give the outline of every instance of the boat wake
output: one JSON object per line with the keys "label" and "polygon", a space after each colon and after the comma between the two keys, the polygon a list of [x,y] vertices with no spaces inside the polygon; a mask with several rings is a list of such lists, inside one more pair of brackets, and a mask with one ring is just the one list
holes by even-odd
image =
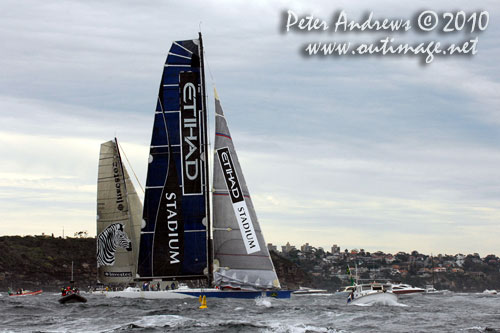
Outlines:
{"label": "boat wake", "polygon": [[255,299],[255,303],[257,306],[269,308],[272,307],[272,304],[270,299],[266,297],[259,297]]}
{"label": "boat wake", "polygon": [[306,333],[313,332],[330,333],[334,333],[343,332],[333,328],[327,327],[321,327],[315,326],[308,324],[283,324],[272,324],[267,328],[262,331],[265,332],[277,332],[282,333],[280,332]]}
{"label": "boat wake", "polygon": [[401,303],[400,304],[397,300],[389,299],[378,299],[378,300],[363,302],[365,303],[359,303],[359,302],[352,304],[352,305],[364,307],[369,306],[377,305],[390,306],[403,307],[407,307],[408,305]]}
{"label": "boat wake", "polygon": [[175,328],[179,328],[186,327],[188,322],[193,320],[181,316],[175,315],[154,315],[152,316],[146,316],[141,319],[128,324],[127,327],[130,328]]}

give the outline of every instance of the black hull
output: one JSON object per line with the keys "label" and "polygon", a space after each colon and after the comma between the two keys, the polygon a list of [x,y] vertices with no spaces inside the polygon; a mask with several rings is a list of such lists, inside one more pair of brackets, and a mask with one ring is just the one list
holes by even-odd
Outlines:
{"label": "black hull", "polygon": [[87,299],[84,297],[77,294],[72,294],[64,296],[63,297],[59,299],[59,303],[63,304],[70,303],[83,303],[87,302]]}

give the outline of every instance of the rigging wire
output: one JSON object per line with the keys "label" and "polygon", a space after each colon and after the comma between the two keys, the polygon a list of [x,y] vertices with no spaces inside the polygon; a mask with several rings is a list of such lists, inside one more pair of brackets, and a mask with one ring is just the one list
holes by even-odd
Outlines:
{"label": "rigging wire", "polygon": [[[214,156],[214,146],[212,145],[210,131],[212,130],[211,121],[211,116],[209,116],[211,112],[211,107],[209,107],[209,103],[205,103],[206,110],[207,114],[207,149],[209,153],[207,154],[208,158],[206,162],[208,166],[208,173],[213,175],[213,170],[214,162],[213,164]],[[208,69],[208,70],[213,91],[215,91],[215,84],[214,80],[208,61],[207,57],[206,48],[204,47],[202,56],[204,59],[204,67]],[[213,193],[214,191],[213,176],[208,184],[209,188],[209,193],[210,199],[209,199],[213,204]],[[214,217],[213,210],[210,210],[210,219],[212,222],[212,226],[209,231],[208,230],[210,239],[213,239],[213,225]],[[213,130],[215,135],[215,122]],[[215,109],[213,112],[215,119]],[[200,23],[200,32],[201,30],[201,21]]]}
{"label": "rigging wire", "polygon": [[[214,92],[215,90],[215,81],[212,74],[208,60],[205,49],[206,49],[206,46],[203,50],[203,55],[205,64],[210,76],[211,83],[213,90]],[[212,117],[208,117],[209,114],[211,110],[207,102],[206,104],[207,114],[207,126],[209,130],[212,129],[210,120],[211,118]],[[207,141],[209,151],[211,151],[212,152],[213,148],[211,140],[211,135],[207,135],[208,139],[208,143]],[[213,159],[213,153],[208,154],[209,158],[209,161],[207,161],[208,165],[213,165],[213,163],[211,163]],[[213,183],[209,184],[212,188],[210,192],[214,191],[213,187]],[[201,21],[200,24],[201,26]],[[215,114],[215,109],[214,112]]]}
{"label": "rigging wire", "polygon": [[138,184],[141,189],[142,193],[144,194],[145,192],[142,185],[137,176],[126,154],[120,143],[118,143],[120,149],[123,154],[124,155],[127,162]]}

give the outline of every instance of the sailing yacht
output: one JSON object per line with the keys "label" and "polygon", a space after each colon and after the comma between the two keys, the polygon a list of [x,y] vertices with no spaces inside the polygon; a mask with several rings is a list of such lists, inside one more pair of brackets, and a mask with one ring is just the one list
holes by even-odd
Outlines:
{"label": "sailing yacht", "polygon": [[[215,139],[212,177],[209,176],[209,155],[206,100],[202,38],[200,34],[198,39],[173,42],[169,52],[163,70],[156,107],[150,149],[140,239],[140,248],[137,263],[136,281],[156,284],[161,281],[174,281],[197,280],[208,287],[196,289],[182,288],[173,290],[149,291],[138,288],[132,290],[107,294],[108,297],[160,298],[213,297],[253,298],[263,296],[289,298],[292,291],[282,290],[261,230],[217,92],[215,92]],[[209,187],[213,179],[213,189]]]}

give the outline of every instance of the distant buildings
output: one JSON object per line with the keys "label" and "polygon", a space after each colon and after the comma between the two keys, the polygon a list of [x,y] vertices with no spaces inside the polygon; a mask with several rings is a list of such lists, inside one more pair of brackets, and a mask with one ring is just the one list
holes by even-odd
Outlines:
{"label": "distant buildings", "polygon": [[306,253],[311,252],[312,250],[312,246],[309,245],[309,243],[305,243],[305,244],[301,246],[301,252]]}
{"label": "distant buildings", "polygon": [[290,245],[290,244],[288,241],[287,244],[284,246],[282,246],[282,252],[285,253],[289,253],[291,251],[296,249],[295,246]]}
{"label": "distant buildings", "polygon": [[271,244],[273,243],[269,243],[268,242],[267,247],[270,252],[273,251],[278,252],[277,247],[278,246]]}
{"label": "distant buildings", "polygon": [[[410,253],[400,251],[394,254],[379,251],[367,252],[362,248],[342,250],[337,244],[333,244],[327,253],[322,247],[315,247],[308,243],[301,245],[299,250],[288,242],[285,246],[281,246],[281,254],[299,265],[303,265],[312,275],[327,280],[333,278],[340,279],[345,283],[349,283],[349,276],[346,272],[346,267],[355,268],[360,279],[368,279],[375,280],[380,279],[401,281],[408,277],[430,280],[435,277],[444,276],[448,279],[453,275],[457,279],[461,276],[482,276],[487,272],[500,272],[500,258],[494,255],[489,255],[482,259],[477,253],[467,255],[459,254],[453,255],[439,254],[435,256],[422,254],[415,250]],[[278,246],[267,244],[269,250],[278,251]]]}

